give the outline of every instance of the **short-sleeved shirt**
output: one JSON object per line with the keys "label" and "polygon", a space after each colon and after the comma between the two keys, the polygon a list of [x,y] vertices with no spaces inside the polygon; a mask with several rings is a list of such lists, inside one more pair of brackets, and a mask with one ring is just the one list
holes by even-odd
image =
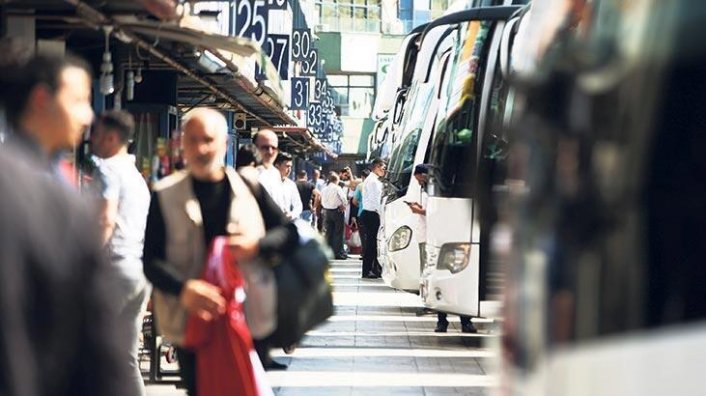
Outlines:
{"label": "short-sleeved shirt", "polygon": [[97,168],[93,179],[101,199],[118,202],[118,207],[114,230],[108,245],[112,260],[133,259],[140,260],[142,256],[146,222],[150,201],[150,194],[146,183],[135,164],[135,159],[133,155],[124,154],[105,159],[96,159]]}
{"label": "short-sleeved shirt", "polygon": [[336,209],[340,206],[346,206],[346,197],[343,191],[337,184],[333,183],[329,183],[321,192],[322,198],[322,208],[331,210]]}

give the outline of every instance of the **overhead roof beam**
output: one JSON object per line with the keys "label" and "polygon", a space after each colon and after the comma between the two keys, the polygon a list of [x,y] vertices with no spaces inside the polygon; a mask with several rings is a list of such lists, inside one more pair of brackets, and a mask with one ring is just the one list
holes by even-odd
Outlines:
{"label": "overhead roof beam", "polygon": [[133,43],[137,46],[147,51],[152,55],[200,84],[217,96],[223,99],[237,110],[245,113],[257,120],[267,125],[273,125],[261,117],[246,109],[230,95],[217,87],[211,82],[203,78],[144,40],[133,32],[121,28],[99,11],[80,0],[65,0],[66,2],[75,6],[79,14],[88,20],[89,23],[103,25],[110,25],[117,29],[129,39]]}

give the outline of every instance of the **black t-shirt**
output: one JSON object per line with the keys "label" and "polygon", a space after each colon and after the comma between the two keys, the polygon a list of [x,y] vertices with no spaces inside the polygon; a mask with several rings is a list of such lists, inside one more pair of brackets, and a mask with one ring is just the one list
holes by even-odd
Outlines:
{"label": "black t-shirt", "polygon": [[[166,227],[161,210],[157,193],[153,193],[151,200],[147,222],[143,255],[145,273],[150,281],[160,289],[172,294],[179,295],[184,282],[168,270],[162,267],[156,260],[166,260]],[[231,202],[230,185],[227,178],[217,182],[198,181],[192,177],[194,194],[199,202],[202,214],[205,246],[207,249],[215,236],[226,235],[226,225]]]}
{"label": "black t-shirt", "polygon": [[305,180],[297,180],[296,184],[299,194],[304,210],[310,210],[312,204],[310,204],[315,187],[312,183]]}
{"label": "black t-shirt", "polygon": [[207,248],[215,236],[222,235],[226,235],[226,228],[228,216],[228,212],[231,203],[230,186],[228,178],[225,178],[218,182],[200,181],[193,178],[193,190],[201,208],[205,241]]}

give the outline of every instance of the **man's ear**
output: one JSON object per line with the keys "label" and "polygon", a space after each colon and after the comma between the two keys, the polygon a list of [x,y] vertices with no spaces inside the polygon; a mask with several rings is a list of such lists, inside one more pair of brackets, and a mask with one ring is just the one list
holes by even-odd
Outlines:
{"label": "man's ear", "polygon": [[119,144],[120,142],[120,138],[117,132],[109,130],[109,131],[104,132],[106,136],[111,144]]}
{"label": "man's ear", "polygon": [[27,108],[31,111],[35,109],[42,109],[46,108],[48,104],[51,100],[53,96],[47,87],[43,84],[37,84],[31,91],[28,98],[27,103],[28,104]]}

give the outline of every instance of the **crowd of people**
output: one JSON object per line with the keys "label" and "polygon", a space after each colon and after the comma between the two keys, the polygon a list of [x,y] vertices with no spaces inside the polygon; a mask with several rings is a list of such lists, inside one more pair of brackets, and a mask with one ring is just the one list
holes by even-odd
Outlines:
{"label": "crowd of people", "polygon": [[[228,129],[224,115],[214,109],[196,108],[184,115],[181,122],[183,159],[187,167],[148,186],[128,148],[135,132],[135,121],[128,111],[110,110],[94,115],[91,100],[92,68],[81,59],[68,55],[30,55],[10,46],[4,52],[14,54],[0,64],[0,115],[2,119],[0,162],[4,169],[0,177],[0,273],[0,367],[0,394],[21,395],[50,394],[65,395],[92,394],[145,395],[145,389],[137,353],[143,316],[150,297],[159,333],[176,346],[182,379],[190,395],[197,394],[197,353],[185,342],[187,318],[196,317],[207,322],[223,317],[230,304],[219,287],[200,278],[208,248],[216,236],[227,236],[229,249],[240,263],[289,253],[299,242],[297,220],[323,231],[336,259],[347,259],[344,237],[346,227],[360,231],[363,247],[363,278],[380,278],[376,249],[380,197],[385,164],[377,159],[366,181],[354,177],[351,168],[329,173],[324,182],[319,170],[297,172],[296,181],[290,179],[294,158],[280,150],[276,133],[264,128],[253,137],[253,143],[239,148],[235,169],[225,165]],[[82,140],[90,130],[91,176],[80,188],[66,158]],[[287,367],[270,359],[267,340],[255,340],[255,348],[265,369],[282,369]]]}

